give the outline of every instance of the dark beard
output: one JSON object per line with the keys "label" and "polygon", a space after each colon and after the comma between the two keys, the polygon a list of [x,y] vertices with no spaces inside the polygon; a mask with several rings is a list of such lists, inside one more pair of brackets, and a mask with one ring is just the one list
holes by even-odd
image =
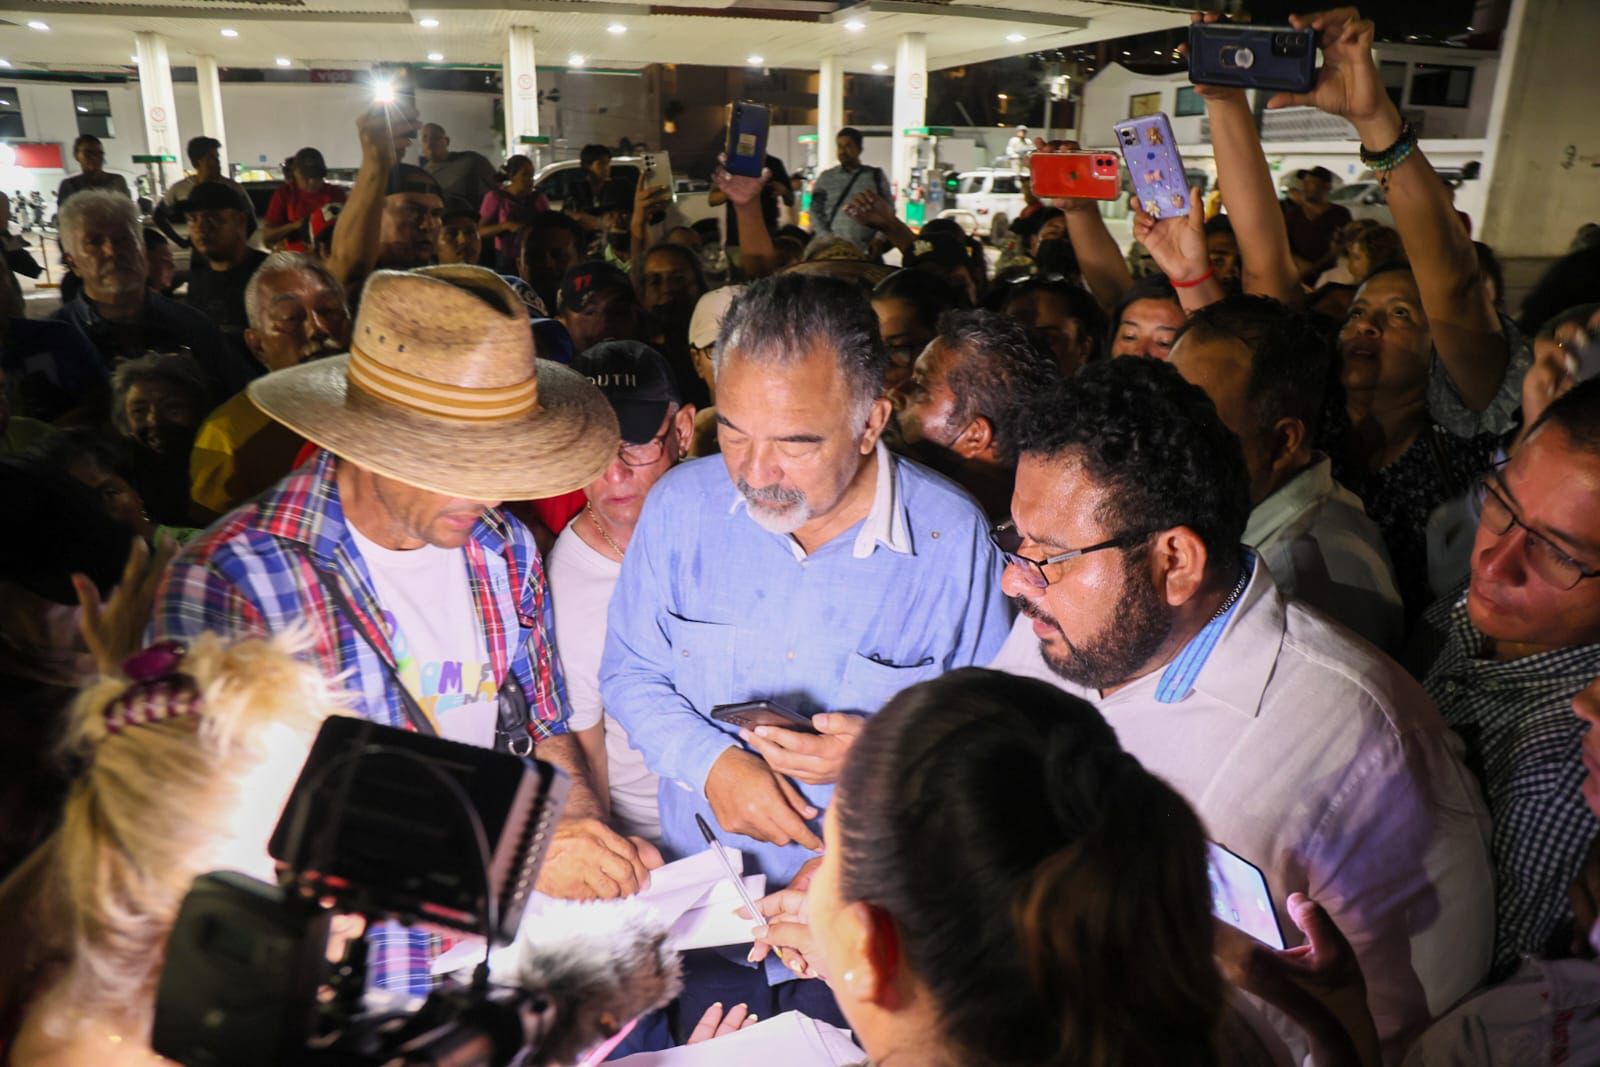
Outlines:
{"label": "dark beard", "polygon": [[[1041,656],[1052,672],[1069,682],[1087,689],[1102,690],[1127,683],[1154,656],[1171,631],[1170,609],[1151,584],[1143,564],[1143,553],[1132,552],[1125,558],[1123,582],[1116,610],[1109,625],[1084,643],[1076,645],[1061,635],[1065,653],[1041,643]],[[1059,628],[1055,621],[1032,602],[1024,598],[1019,603],[1021,611],[1031,619],[1040,619]]]}

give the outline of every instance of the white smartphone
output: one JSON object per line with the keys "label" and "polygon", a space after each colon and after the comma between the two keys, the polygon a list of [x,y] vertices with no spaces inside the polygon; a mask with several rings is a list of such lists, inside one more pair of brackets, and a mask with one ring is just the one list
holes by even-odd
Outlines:
{"label": "white smartphone", "polygon": [[1234,927],[1276,949],[1283,950],[1285,946],[1266,879],[1258,867],[1213,841],[1209,846],[1214,915]]}

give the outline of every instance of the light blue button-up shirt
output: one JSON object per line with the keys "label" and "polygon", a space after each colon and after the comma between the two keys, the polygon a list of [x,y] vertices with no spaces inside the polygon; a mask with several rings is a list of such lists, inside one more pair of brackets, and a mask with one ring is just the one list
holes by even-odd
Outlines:
{"label": "light blue button-up shirt", "polygon": [[[719,705],[767,697],[808,715],[826,711],[873,713],[901,689],[955,668],[990,663],[1008,634],[1012,614],[1000,587],[1002,563],[988,538],[985,517],[971,499],[953,483],[880,447],[874,504],[867,518],[807,556],[792,537],[764,531],[748,514],[719,456],[688,463],[669,473],[651,491],[629,546],[611,603],[601,674],[602,701],[661,779],[661,826],[669,857],[703,851],[695,813],[716,824],[703,793],[709,769],[729,747],[741,745],[736,728],[713,721],[709,711]],[[787,884],[811,853],[799,846],[776,846],[722,830],[720,840],[745,852],[774,889]],[[833,786],[795,785],[820,812],[829,804]]]}

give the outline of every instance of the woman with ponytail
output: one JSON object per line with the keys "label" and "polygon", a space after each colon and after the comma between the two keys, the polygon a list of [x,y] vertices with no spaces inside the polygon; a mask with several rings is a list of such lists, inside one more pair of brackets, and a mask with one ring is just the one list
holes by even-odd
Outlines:
{"label": "woman with ponytail", "polygon": [[550,210],[549,200],[534,188],[535,171],[532,159],[521,155],[511,155],[497,176],[501,184],[485,194],[479,209],[479,237],[485,239],[494,237],[496,253],[496,270],[503,274],[515,275],[522,232],[537,214]]}
{"label": "woman with ponytail", "polygon": [[1243,1020],[1214,958],[1206,834],[1189,804],[1122,749],[1106,721],[1087,703],[1041,681],[968,668],[907,689],[867,722],[854,744],[825,819],[827,847],[802,905],[792,891],[764,899],[774,943],[786,946],[782,954],[796,972],[825,977],[860,1043],[879,1067],[1034,1067],[1158,1065],[1162,1067],[1215,1067],[1283,1062],[1283,1047]]}
{"label": "woman with ponytail", "polygon": [[215,869],[231,869],[269,879],[274,875],[266,844],[322,720],[337,708],[335,695],[316,668],[295,658],[293,642],[246,640],[230,643],[205,633],[188,650],[167,642],[141,652],[76,696],[63,746],[83,768],[71,788],[58,829],[0,886],[0,1062],[12,1067],[106,1067],[166,1063],[149,1049],[155,994],[173,922],[194,877]]}

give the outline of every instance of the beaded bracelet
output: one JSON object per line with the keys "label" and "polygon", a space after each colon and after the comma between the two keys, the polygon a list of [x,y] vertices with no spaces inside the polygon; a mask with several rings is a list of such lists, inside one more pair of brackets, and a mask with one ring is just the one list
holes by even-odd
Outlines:
{"label": "beaded bracelet", "polygon": [[1381,151],[1370,151],[1363,145],[1359,147],[1359,156],[1375,173],[1380,185],[1386,192],[1390,173],[1407,159],[1417,147],[1417,134],[1414,126],[1408,121],[1403,121],[1399,134],[1393,144]]}

